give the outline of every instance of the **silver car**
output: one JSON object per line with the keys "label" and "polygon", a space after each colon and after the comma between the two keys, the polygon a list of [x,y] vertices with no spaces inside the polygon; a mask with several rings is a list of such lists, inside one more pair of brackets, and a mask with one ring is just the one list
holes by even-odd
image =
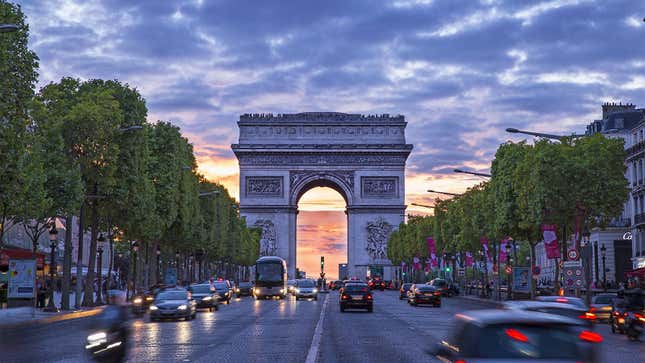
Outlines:
{"label": "silver car", "polygon": [[613,300],[618,296],[615,294],[608,293],[604,293],[593,296],[590,307],[590,312],[595,314],[599,321],[609,321],[610,315],[612,310]]}
{"label": "silver car", "polygon": [[317,300],[318,290],[315,285],[314,281],[305,279],[296,280],[294,288],[294,295],[297,301],[302,298],[313,298],[313,300]]}

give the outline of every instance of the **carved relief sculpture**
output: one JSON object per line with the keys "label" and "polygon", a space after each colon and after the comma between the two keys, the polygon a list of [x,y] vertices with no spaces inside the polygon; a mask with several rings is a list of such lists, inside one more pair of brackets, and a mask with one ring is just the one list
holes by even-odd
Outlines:
{"label": "carved relief sculpture", "polygon": [[389,177],[385,178],[381,177],[361,177],[362,185],[362,196],[367,198],[372,197],[380,198],[387,197],[397,197],[398,186],[397,185],[398,179],[395,177]]}
{"label": "carved relief sculpture", "polygon": [[373,260],[378,260],[387,259],[387,242],[394,227],[386,221],[381,216],[374,221],[368,222],[367,227],[368,233],[366,250]]}
{"label": "carved relief sculpture", "polygon": [[281,197],[283,188],[282,187],[282,177],[260,177],[250,176],[246,178],[246,196],[267,197]]}
{"label": "carved relief sculpture", "polygon": [[257,220],[254,226],[262,229],[261,237],[260,242],[260,256],[271,256],[276,255],[277,249],[277,238],[276,234],[275,227],[272,221],[268,220],[260,219],[262,220]]}

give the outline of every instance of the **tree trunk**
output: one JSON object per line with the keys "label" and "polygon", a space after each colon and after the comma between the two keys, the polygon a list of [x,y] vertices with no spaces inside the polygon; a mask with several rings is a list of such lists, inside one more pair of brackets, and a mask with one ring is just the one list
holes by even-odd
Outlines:
{"label": "tree trunk", "polygon": [[[91,237],[89,255],[88,271],[87,276],[82,305],[88,307],[94,305],[94,289],[93,285],[95,276],[95,272],[97,251],[98,220],[97,203],[95,201],[92,205],[92,214]],[[96,193],[96,187],[95,189],[95,195]]]}
{"label": "tree trunk", "polygon": [[534,299],[536,296],[536,290],[537,280],[533,278],[533,266],[535,266],[535,262],[536,258],[535,253],[535,243],[530,243],[529,241],[530,251],[530,264],[529,268],[530,286],[530,299]]}
{"label": "tree trunk", "polygon": [[111,288],[113,276],[112,276],[114,268],[114,240],[111,231],[112,226],[110,225],[108,226],[110,233],[108,233],[109,243],[109,255],[108,272],[107,281],[106,285],[108,290]]}
{"label": "tree trunk", "polygon": [[150,270],[151,278],[152,276],[151,281],[152,285],[154,285],[158,283],[158,273],[159,268],[158,264],[159,258],[156,252],[157,252],[158,246],[158,240],[153,243],[152,249],[154,257],[154,263],[152,263]]}
{"label": "tree trunk", "polygon": [[71,274],[72,252],[73,247],[72,244],[72,239],[73,217],[69,215],[65,217],[66,222],[65,223],[66,230],[65,234],[64,249],[63,272],[62,288],[61,307],[64,310],[70,310],[70,302],[69,300],[70,296]]}
{"label": "tree trunk", "polygon": [[83,278],[82,271],[83,273],[83,256],[84,236],[83,229],[85,221],[85,201],[81,205],[79,216],[78,237],[78,252],[76,274],[76,283],[75,304],[75,308],[80,308],[81,306],[82,284]]}

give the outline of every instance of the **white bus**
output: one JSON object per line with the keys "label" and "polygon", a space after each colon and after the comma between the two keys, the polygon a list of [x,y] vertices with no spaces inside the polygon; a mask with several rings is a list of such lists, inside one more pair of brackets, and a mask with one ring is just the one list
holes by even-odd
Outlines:
{"label": "white bus", "polygon": [[287,268],[285,259],[275,256],[262,256],[256,262],[254,295],[256,299],[278,296],[281,299],[287,296]]}

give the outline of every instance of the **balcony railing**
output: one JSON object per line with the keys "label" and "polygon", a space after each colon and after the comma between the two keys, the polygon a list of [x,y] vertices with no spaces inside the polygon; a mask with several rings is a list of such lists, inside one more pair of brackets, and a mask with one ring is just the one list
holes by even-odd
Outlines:
{"label": "balcony railing", "polygon": [[626,149],[626,150],[628,157],[628,158],[633,156],[643,151],[645,151],[645,141],[642,141],[638,143]]}
{"label": "balcony railing", "polygon": [[639,213],[634,216],[634,225],[637,225],[645,223],[645,213]]}
{"label": "balcony railing", "polygon": [[631,220],[628,218],[615,218],[617,219],[613,219],[608,225],[608,227],[630,227],[631,223]]}

